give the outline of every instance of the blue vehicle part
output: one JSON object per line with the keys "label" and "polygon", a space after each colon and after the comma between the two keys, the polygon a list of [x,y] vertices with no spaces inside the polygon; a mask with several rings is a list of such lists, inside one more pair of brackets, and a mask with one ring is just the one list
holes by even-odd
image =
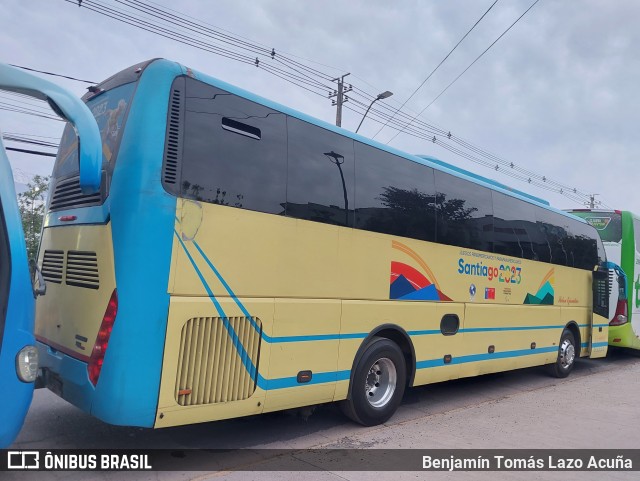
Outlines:
{"label": "blue vehicle part", "polygon": [[34,384],[21,381],[18,376],[16,368],[16,359],[21,349],[35,344],[34,333],[34,301],[27,259],[26,246],[10,164],[0,137],[0,224],[0,233],[3,237],[0,241],[0,262],[1,276],[5,284],[0,287],[5,292],[0,292],[0,385],[4,394],[0,397],[0,449],[9,446],[15,439],[23,423],[33,395]]}
{"label": "blue vehicle part", "polygon": [[628,281],[627,277],[625,273],[620,266],[612,262],[608,261],[603,263],[603,267],[610,270],[614,271],[615,275],[622,279],[622,282],[620,282],[619,291],[619,300],[627,300],[628,286]]}
{"label": "blue vehicle part", "polygon": [[[0,137],[0,341],[0,384],[5,394],[0,400],[0,449],[9,446],[15,439],[22,425],[33,396],[34,383],[21,380],[18,359],[22,353],[28,352],[35,345],[34,332],[35,307],[24,234],[20,217],[11,167]],[[102,144],[99,129],[88,107],[71,93],[52,83],[7,65],[0,63],[0,90],[11,91],[47,101],[54,111],[73,125],[80,140],[79,147],[80,186],[84,193],[98,192],[101,182]],[[41,280],[37,294],[45,294],[44,284]],[[31,355],[31,366],[37,359],[37,353]]]}
{"label": "blue vehicle part", "polygon": [[68,91],[50,82],[4,64],[0,63],[0,90],[5,90],[23,94],[46,101],[58,115],[71,123],[74,127],[78,136],[82,140],[79,144],[80,174],[80,185],[83,192],[88,194],[96,192],[100,189],[102,156],[102,144],[98,127],[91,112],[85,104]]}

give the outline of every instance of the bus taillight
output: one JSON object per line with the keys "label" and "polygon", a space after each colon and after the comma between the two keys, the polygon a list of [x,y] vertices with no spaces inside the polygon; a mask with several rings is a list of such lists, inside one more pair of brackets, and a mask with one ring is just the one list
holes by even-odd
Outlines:
{"label": "bus taillight", "polygon": [[627,312],[627,299],[620,299],[617,304],[616,311],[613,320],[610,321],[609,326],[618,326],[627,323],[628,319]]}
{"label": "bus taillight", "polygon": [[87,367],[90,381],[95,386],[98,381],[108,345],[109,340],[117,313],[118,304],[117,291],[114,290],[110,299],[101,324],[92,352],[89,363]]}

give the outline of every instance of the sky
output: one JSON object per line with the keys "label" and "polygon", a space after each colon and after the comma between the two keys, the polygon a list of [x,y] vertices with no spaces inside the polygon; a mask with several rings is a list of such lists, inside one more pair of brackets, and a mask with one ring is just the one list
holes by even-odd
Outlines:
{"label": "sky", "polygon": [[[394,96],[377,102],[358,133],[409,153],[429,155],[542,198],[561,209],[585,207],[580,202],[501,173],[513,169],[525,169],[547,180],[538,183],[558,182],[588,194],[595,194],[602,207],[640,212],[637,159],[640,148],[640,97],[637,86],[640,75],[640,2],[633,0],[539,0],[525,15],[432,104],[428,105],[514,22],[533,4],[534,0],[499,0],[428,80],[424,80],[491,6],[495,0],[407,0],[392,2],[377,0],[326,1],[258,0],[249,1],[146,0],[142,3],[164,10],[269,49],[331,77],[346,76],[355,90],[343,113],[342,127],[355,132],[365,109],[354,102],[362,91],[374,96],[389,89]],[[156,57],[170,59],[333,124],[336,114],[326,91],[319,95],[280,79],[261,67],[236,61],[125,24],[89,10],[86,6],[104,6],[129,12],[135,1],[85,0],[82,7],[65,0],[3,0],[0,21],[0,61],[97,82],[133,64]],[[426,108],[418,119],[502,160],[506,165],[463,148],[460,155],[440,146],[460,147],[440,134],[436,143],[383,126],[374,110],[398,108],[406,101],[402,111],[412,116]],[[64,123],[0,109],[0,130],[58,142]],[[18,182],[24,182],[33,174],[50,175],[53,158],[8,152]],[[27,102],[39,110],[49,109],[44,103],[0,93],[0,106]],[[43,75],[80,96],[89,84]],[[490,169],[465,158],[465,152],[490,163]],[[261,66],[282,67],[278,62],[264,57]],[[8,147],[37,148],[6,141]],[[336,87],[325,78],[322,84]]]}

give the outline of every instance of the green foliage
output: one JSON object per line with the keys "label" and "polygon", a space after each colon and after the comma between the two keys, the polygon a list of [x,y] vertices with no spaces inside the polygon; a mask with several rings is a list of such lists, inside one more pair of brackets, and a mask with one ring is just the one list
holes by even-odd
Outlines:
{"label": "green foliage", "polygon": [[26,243],[28,259],[36,259],[41,234],[44,215],[46,194],[48,190],[48,185],[49,177],[36,175],[27,185],[28,190],[18,195],[19,208],[21,216]]}

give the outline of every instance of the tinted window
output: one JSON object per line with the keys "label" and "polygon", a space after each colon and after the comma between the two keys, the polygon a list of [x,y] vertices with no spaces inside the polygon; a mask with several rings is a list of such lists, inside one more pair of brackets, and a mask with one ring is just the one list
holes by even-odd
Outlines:
{"label": "tinted window", "polygon": [[[99,128],[102,140],[103,168],[109,167],[112,171],[124,127],[129,106],[137,84],[129,83],[115,88],[94,97],[87,101],[87,106],[91,111],[95,118]],[[78,154],[78,139],[73,126],[67,123],[62,137],[53,171],[53,178],[67,177],[79,173]]]}
{"label": "tinted window", "polygon": [[498,192],[493,192],[494,238],[494,252],[527,259],[537,260],[537,256],[534,249],[534,239],[537,230],[534,206],[518,199]]}
{"label": "tinted window", "polygon": [[436,205],[437,213],[437,242],[486,251],[491,251],[493,242],[493,220],[491,191],[487,188],[443,172],[435,171],[435,181],[437,193]]}
{"label": "tinted window", "polygon": [[353,226],[354,192],[354,163],[353,140],[322,128],[294,118],[288,117],[288,169],[286,214],[291,217],[344,226]]}
{"label": "tinted window", "polygon": [[583,269],[591,270],[602,261],[605,261],[604,250],[601,241],[595,229],[589,225],[568,218],[568,224],[569,234],[565,244],[570,256],[570,266]]}
{"label": "tinted window", "polygon": [[620,243],[622,240],[622,215],[615,212],[601,211],[575,210],[577,211],[569,211],[572,215],[583,218],[583,219],[597,230],[600,237],[604,242],[611,242]]}
{"label": "tinted window", "polygon": [[187,79],[181,186],[181,196],[212,203],[277,214],[283,214],[286,195],[286,116],[281,113],[192,79]]}
{"label": "tinted window", "polygon": [[355,146],[356,166],[356,227],[362,229],[393,235],[431,241],[435,240],[435,186],[433,169],[428,167],[379,150],[367,145],[356,142]]}
{"label": "tinted window", "polygon": [[568,218],[560,214],[553,212],[541,209],[536,212],[536,219],[538,228],[541,234],[541,239],[544,239],[540,254],[540,260],[566,266],[571,264],[569,253],[565,244],[568,236]]}

